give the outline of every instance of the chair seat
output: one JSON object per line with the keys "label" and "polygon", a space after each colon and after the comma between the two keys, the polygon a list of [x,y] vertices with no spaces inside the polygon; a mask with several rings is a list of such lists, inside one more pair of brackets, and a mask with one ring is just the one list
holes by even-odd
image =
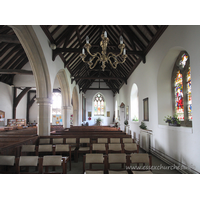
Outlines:
{"label": "chair seat", "polygon": [[133,174],[154,174],[150,171],[132,171]]}
{"label": "chair seat", "polygon": [[125,170],[117,171],[111,170],[107,171],[110,173],[108,174],[127,174],[129,173]]}
{"label": "chair seat", "polygon": [[90,149],[90,147],[81,147],[80,146],[79,151],[89,151]]}
{"label": "chair seat", "polygon": [[87,172],[86,170],[84,174],[104,174],[104,171],[99,170],[97,171],[87,170]]}

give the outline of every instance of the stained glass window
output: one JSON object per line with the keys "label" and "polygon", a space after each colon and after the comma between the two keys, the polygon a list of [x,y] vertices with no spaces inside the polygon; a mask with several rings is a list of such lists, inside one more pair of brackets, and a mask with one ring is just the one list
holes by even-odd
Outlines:
{"label": "stained glass window", "polygon": [[179,119],[183,121],[184,119],[184,109],[183,102],[184,104],[183,99],[183,83],[182,74],[180,73],[180,69],[177,73],[175,80],[175,111],[178,116]]}
{"label": "stained glass window", "polygon": [[184,68],[188,59],[188,57],[185,52],[182,56],[180,62],[179,60],[179,65],[183,68]]}
{"label": "stained glass window", "polygon": [[95,96],[94,101],[94,115],[104,115],[104,104],[105,102],[103,96],[99,93]]}
{"label": "stained glass window", "polygon": [[189,69],[187,73],[187,91],[188,105],[188,119],[191,120],[192,120],[192,102],[191,87],[191,75],[190,66]]}
{"label": "stained glass window", "polygon": [[191,82],[191,70],[189,56],[186,51],[182,51],[177,58],[173,71],[172,75],[173,85],[173,93],[172,95],[174,100],[173,105],[173,113],[177,115],[180,121],[182,126],[186,126],[191,127],[192,125],[192,103]]}

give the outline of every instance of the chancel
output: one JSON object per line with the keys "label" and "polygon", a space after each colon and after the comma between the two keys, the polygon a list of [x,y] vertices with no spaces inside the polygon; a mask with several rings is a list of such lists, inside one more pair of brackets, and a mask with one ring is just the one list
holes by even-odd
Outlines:
{"label": "chancel", "polygon": [[200,146],[198,142],[200,138],[200,106],[199,102],[200,72],[199,63],[200,39],[200,26],[146,25],[0,25],[0,36],[1,62],[0,69],[0,173],[34,173],[38,174],[51,173],[74,174],[127,174],[127,176],[138,176],[135,174],[200,174]]}

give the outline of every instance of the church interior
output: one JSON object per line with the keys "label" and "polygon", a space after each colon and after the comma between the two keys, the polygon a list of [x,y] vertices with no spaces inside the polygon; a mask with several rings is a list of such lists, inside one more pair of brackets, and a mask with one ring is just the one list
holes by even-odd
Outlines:
{"label": "church interior", "polygon": [[[199,38],[200,30],[200,25],[149,25],[0,25],[0,162],[1,177],[5,177],[9,174],[24,174],[29,178],[29,174],[34,174],[41,179],[42,174],[63,174],[57,179],[70,179],[70,186],[75,185],[79,179],[89,184],[98,178],[99,182],[107,181],[104,187],[107,191],[111,176],[113,186],[111,190],[117,199],[116,188],[125,190],[136,186],[132,185],[133,179],[146,186],[152,179],[151,173],[156,181],[161,181],[157,175],[162,175],[169,181],[176,179],[175,173],[182,181],[184,174],[195,176],[200,173],[200,148],[199,144],[200,138],[200,108],[199,101],[200,71],[199,62],[200,42]],[[46,180],[52,186],[56,183],[50,181],[52,176],[48,175]],[[124,181],[128,181],[128,186],[120,185]],[[80,188],[82,195],[87,187]],[[103,194],[98,197],[103,199]]]}

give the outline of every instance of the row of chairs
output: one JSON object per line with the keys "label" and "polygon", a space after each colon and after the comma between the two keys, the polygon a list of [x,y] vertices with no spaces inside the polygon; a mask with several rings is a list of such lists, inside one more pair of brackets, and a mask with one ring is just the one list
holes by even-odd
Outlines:
{"label": "row of chairs", "polygon": [[[76,138],[40,138],[39,140],[39,144],[75,144],[77,143]],[[134,139],[130,138],[97,138],[97,143],[134,143]],[[87,143],[91,143],[91,139],[89,138],[80,138],[79,140],[79,144]]]}
{"label": "row of chairs", "polygon": [[22,145],[21,150],[21,155],[24,155],[24,153],[31,153],[38,156],[43,156],[44,154],[48,154],[57,155],[55,154],[67,155],[69,156],[70,164],[70,171],[71,169],[71,153],[75,154],[74,155],[74,158],[78,156],[77,155],[81,154],[90,153],[102,153],[106,154],[111,153],[139,153],[139,145],[138,145],[135,143],[115,144],[104,144],[94,143],[96,144],[92,144],[89,146],[80,146],[79,148],[73,147],[70,146],[72,145],[65,144],[61,144],[51,145],[51,144],[35,146],[36,145]]}
{"label": "row of chairs", "polygon": [[41,156],[48,155],[56,155],[69,156],[69,170],[71,170],[71,158],[72,156],[71,151],[74,155],[74,158],[76,153],[75,151],[76,147],[71,147],[71,145],[66,144],[62,144],[54,145],[48,144],[50,145],[38,145],[40,146],[32,145],[22,145],[20,148],[21,156],[26,155],[33,155],[41,157]]}
{"label": "row of chairs", "polygon": [[[149,154],[145,153],[140,153],[124,154],[126,153],[114,154],[112,153],[107,155],[99,154],[87,154],[83,156],[83,173],[88,174],[152,174],[151,170],[152,162],[152,158]],[[93,163],[94,164],[98,164],[99,166],[98,165],[99,168],[92,168]],[[117,164],[122,166],[120,167],[118,166],[117,168],[112,166]],[[103,168],[99,169],[101,164],[103,164]],[[89,164],[89,169],[86,168],[86,164],[88,166]]]}
{"label": "row of chairs", "polygon": [[[59,173],[66,174],[67,172],[67,162],[69,161],[69,157],[63,157],[60,155],[51,155],[42,157],[34,156],[22,156],[18,157],[7,155],[1,155],[0,158],[0,172],[3,173],[40,173],[38,174],[47,173]],[[59,166],[60,170],[58,168]]]}

